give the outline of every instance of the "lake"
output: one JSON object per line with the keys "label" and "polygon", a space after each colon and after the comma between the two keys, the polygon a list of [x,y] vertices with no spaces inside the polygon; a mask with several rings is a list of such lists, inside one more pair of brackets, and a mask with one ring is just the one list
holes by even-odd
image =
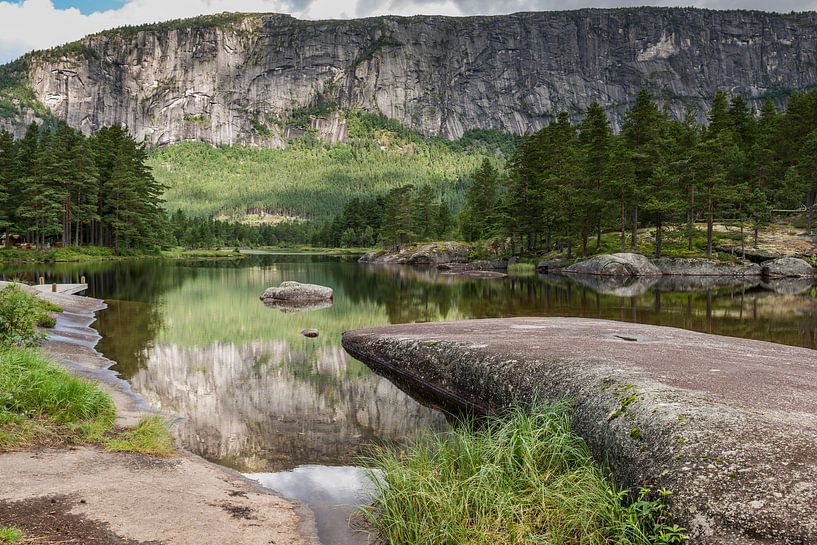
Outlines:
{"label": "lake", "polygon": [[[360,460],[376,445],[407,443],[427,433],[448,429],[445,415],[419,403],[345,353],[339,342],[343,330],[398,323],[514,316],[577,316],[639,322],[817,348],[817,288],[808,281],[781,281],[763,285],[758,280],[661,278],[610,282],[538,274],[495,279],[481,279],[439,274],[435,270],[361,265],[354,258],[281,254],[249,256],[242,260],[194,261],[151,260],[0,267],[0,276],[32,282],[44,275],[47,282],[77,282],[84,275],[89,283],[88,295],[106,300],[108,307],[94,325],[104,337],[96,349],[117,363],[115,368],[150,405],[181,418],[175,429],[185,448],[211,461],[240,471],[287,497],[305,501],[314,512],[323,545],[366,543],[363,534],[348,529],[347,519],[372,490]],[[335,289],[334,305],[320,310],[290,313],[266,307],[258,299],[263,290],[287,280],[316,283]],[[301,330],[318,328],[319,338],[304,338]]]}

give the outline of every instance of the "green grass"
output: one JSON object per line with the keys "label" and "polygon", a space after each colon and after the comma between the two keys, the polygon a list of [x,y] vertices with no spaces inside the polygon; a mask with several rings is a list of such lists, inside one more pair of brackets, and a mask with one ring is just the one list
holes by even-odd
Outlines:
{"label": "green grass", "polygon": [[48,361],[39,351],[19,348],[0,349],[0,450],[9,450],[29,447],[42,442],[80,442],[97,439],[101,433],[112,429],[115,411],[111,398],[94,383],[75,377],[63,368]]}
{"label": "green grass", "polygon": [[117,436],[106,441],[107,448],[114,452],[134,452],[164,457],[171,456],[176,452],[166,423],[163,418],[157,415],[150,415],[142,418],[137,425],[122,432]]}
{"label": "green grass", "polygon": [[508,266],[508,274],[516,276],[528,276],[536,273],[536,265],[532,263],[515,263]]}
{"label": "green grass", "polygon": [[449,434],[430,438],[403,451],[396,448],[380,449],[367,463],[378,486],[378,495],[364,513],[380,539],[393,545],[477,545],[570,544],[583,545],[680,543],[686,539],[682,529],[669,524],[667,507],[662,500],[668,493],[661,493],[652,500],[648,491],[641,491],[633,503],[626,504],[627,492],[619,492],[592,458],[584,441],[571,431],[569,413],[564,407],[537,407],[530,412],[518,410],[505,418],[494,418],[483,424],[466,423]]}
{"label": "green grass", "polygon": [[22,531],[17,528],[13,527],[0,527],[0,543],[7,544],[15,544],[21,541],[24,536],[23,535]]}

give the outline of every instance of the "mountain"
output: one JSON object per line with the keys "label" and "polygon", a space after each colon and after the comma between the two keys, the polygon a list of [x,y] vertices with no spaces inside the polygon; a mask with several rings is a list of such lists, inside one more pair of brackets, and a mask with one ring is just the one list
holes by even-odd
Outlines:
{"label": "mountain", "polygon": [[193,139],[215,145],[243,144],[281,148],[288,138],[309,131],[328,141],[344,140],[348,128],[343,113],[353,111],[381,114],[427,136],[460,137],[468,129],[495,129],[518,134],[543,127],[554,114],[565,110],[577,119],[592,101],[600,101],[617,126],[640,89],[647,87],[672,114],[680,118],[689,107],[702,115],[717,88],[747,97],[756,105],[767,97],[780,100],[793,91],[817,85],[817,13],[779,14],[751,11],[719,11],[679,8],[629,8],[527,13],[490,17],[391,16],[354,20],[307,21],[280,14],[225,14],[101,32],[60,48],[32,53],[0,69],[0,124],[19,134],[27,122],[50,113],[86,133],[108,124],[123,123],[136,137],[160,145]]}

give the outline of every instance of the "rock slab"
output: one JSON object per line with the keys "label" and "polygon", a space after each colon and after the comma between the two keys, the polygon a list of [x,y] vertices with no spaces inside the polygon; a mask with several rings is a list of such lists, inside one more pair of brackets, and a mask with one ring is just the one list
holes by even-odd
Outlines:
{"label": "rock slab", "polygon": [[769,278],[813,278],[815,275],[815,269],[805,260],[793,257],[784,257],[764,262],[761,267],[763,275]]}
{"label": "rock slab", "polygon": [[732,263],[708,259],[690,258],[673,258],[665,257],[652,260],[654,265],[665,275],[682,276],[733,276],[737,277],[752,276],[760,276],[762,271],[759,265],[752,263]]}
{"label": "rock slab", "polygon": [[395,326],[344,333],[343,346],[352,355],[425,400],[456,411],[464,408],[489,413],[540,400],[570,400],[574,405],[573,427],[587,442],[597,459],[608,461],[621,485],[630,488],[641,486],[663,487],[672,491],[672,509],[677,522],[686,527],[695,545],[756,545],[817,543],[817,374],[817,351],[756,341],[708,335],[672,328],[576,318],[514,318]]}
{"label": "rock slab", "polygon": [[359,260],[360,263],[382,264],[404,264],[413,265],[436,266],[447,264],[460,264],[464,265],[468,263],[470,248],[466,245],[454,242],[440,242],[438,243],[423,244],[404,247],[394,251],[383,251],[364,254]]}
{"label": "rock slab", "polygon": [[618,253],[595,256],[587,260],[578,262],[564,269],[565,273],[607,276],[659,276],[663,273],[644,255],[632,253]]}

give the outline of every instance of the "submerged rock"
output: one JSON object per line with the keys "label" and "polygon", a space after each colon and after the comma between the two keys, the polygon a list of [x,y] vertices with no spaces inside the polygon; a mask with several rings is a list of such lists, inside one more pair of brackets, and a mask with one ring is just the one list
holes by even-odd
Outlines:
{"label": "submerged rock", "polygon": [[809,263],[802,259],[791,257],[784,257],[764,262],[761,266],[763,275],[769,278],[813,278],[815,275],[815,270]]}
{"label": "submerged rock", "polygon": [[455,262],[444,263],[437,265],[437,269],[443,271],[463,272],[466,271],[497,271],[506,270],[509,264],[509,260],[499,259],[494,260],[478,260],[465,263]]}
{"label": "submerged rock", "polygon": [[452,412],[498,413],[510,407],[568,400],[572,405],[572,426],[584,438],[597,460],[608,461],[620,486],[631,489],[646,486],[671,490],[673,519],[690,532],[690,542],[699,545],[781,545],[817,543],[817,392],[817,369],[813,350],[663,327],[576,318],[512,318],[394,326],[344,333],[343,346],[350,354],[428,402]]}
{"label": "submerged rock", "polygon": [[664,275],[689,276],[761,276],[761,267],[754,263],[733,263],[709,259],[691,258],[681,258],[663,257],[651,261]]}
{"label": "submerged rock", "polygon": [[294,305],[298,305],[322,302],[331,302],[333,299],[333,289],[315,284],[304,284],[292,281],[285,281],[278,287],[267,288],[260,298],[264,303],[277,303]]}
{"label": "submerged rock", "polygon": [[595,256],[587,260],[578,262],[563,270],[568,273],[610,276],[659,276],[663,273],[644,255],[631,253],[618,253]]}

